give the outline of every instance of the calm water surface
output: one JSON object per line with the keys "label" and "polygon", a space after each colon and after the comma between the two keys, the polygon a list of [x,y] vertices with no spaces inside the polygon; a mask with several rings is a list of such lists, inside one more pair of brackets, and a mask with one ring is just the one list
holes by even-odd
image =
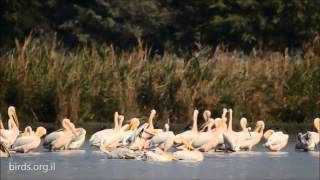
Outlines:
{"label": "calm water surface", "polygon": [[[100,153],[99,150],[85,144],[82,150],[63,152],[47,152],[41,148],[29,154],[15,154],[10,158],[1,158],[1,179],[319,179],[319,168],[320,159],[319,152],[296,152],[294,149],[294,144],[290,143],[282,152],[268,152],[259,145],[254,148],[252,152],[243,152],[226,154],[224,153],[209,153],[205,155],[205,160],[199,163],[183,162],[179,161],[165,162],[155,162],[135,160],[111,160],[106,158],[105,154]],[[37,171],[21,170],[17,170],[17,166],[26,164],[33,168],[43,168]],[[50,171],[51,166],[56,170]]]}

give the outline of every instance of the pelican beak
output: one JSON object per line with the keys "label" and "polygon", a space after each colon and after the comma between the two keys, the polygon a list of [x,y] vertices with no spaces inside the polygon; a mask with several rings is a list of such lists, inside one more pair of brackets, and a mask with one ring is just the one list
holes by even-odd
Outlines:
{"label": "pelican beak", "polygon": [[254,132],[259,132],[261,128],[262,127],[258,124],[257,124],[255,129]]}
{"label": "pelican beak", "polygon": [[0,129],[4,129],[3,121],[2,118],[1,113],[0,115]]}
{"label": "pelican beak", "polygon": [[10,108],[9,110],[9,114],[10,116],[13,120],[18,128],[19,128],[19,124],[17,116],[15,109],[11,108],[13,109]]}
{"label": "pelican beak", "polygon": [[202,132],[206,129],[204,128],[207,128],[210,123],[209,122],[211,121],[207,121],[200,127],[200,131]]}
{"label": "pelican beak", "polygon": [[193,145],[192,147],[192,143],[187,140],[183,138],[181,138],[181,141],[183,145],[185,145],[188,150],[194,150]]}

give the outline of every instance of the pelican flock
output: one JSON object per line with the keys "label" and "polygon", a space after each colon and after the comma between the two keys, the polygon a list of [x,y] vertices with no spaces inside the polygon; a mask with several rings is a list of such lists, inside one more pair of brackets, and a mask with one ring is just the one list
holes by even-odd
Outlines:
{"label": "pelican flock", "polygon": [[[175,134],[170,128],[170,119],[165,123],[163,129],[159,129],[155,128],[154,123],[157,114],[156,110],[152,109],[146,123],[141,123],[140,119],[136,117],[126,120],[125,117],[117,112],[114,113],[114,128],[104,129],[95,133],[90,137],[89,142],[92,148],[97,147],[107,158],[114,159],[136,159],[150,161],[175,161],[179,160],[196,162],[203,161],[205,153],[212,150],[215,151],[234,152],[241,151],[250,151],[264,139],[263,147],[270,151],[281,151],[287,144],[290,136],[281,131],[277,131],[270,129],[265,132],[265,122],[261,120],[257,121],[254,130],[248,127],[248,120],[243,116],[239,122],[241,129],[237,132],[233,127],[233,110],[223,108],[221,117],[211,117],[211,113],[208,109],[203,112],[203,118],[204,122],[198,130],[198,120],[199,110],[194,110],[192,118],[192,129]],[[41,126],[34,131],[31,126],[27,126],[21,133],[19,129],[19,123],[15,107],[11,106],[8,109],[8,127],[6,130],[0,113],[0,157],[10,157],[14,153],[26,153],[36,150],[41,144],[43,136],[44,138],[42,146],[49,151],[68,151],[78,149],[85,143],[86,137],[86,130],[81,127],[77,127],[70,119],[66,118],[61,120],[61,128],[47,134],[47,130]],[[313,123],[316,131],[308,131],[305,133],[299,133],[296,149],[306,151],[314,151],[319,149],[320,125],[320,119],[316,118]]]}

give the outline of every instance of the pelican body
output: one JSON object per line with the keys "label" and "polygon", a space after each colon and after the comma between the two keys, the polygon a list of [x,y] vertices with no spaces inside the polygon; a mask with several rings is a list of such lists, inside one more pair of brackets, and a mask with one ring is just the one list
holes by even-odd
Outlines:
{"label": "pelican body", "polygon": [[32,150],[37,148],[40,145],[41,141],[41,137],[46,134],[46,129],[43,127],[38,127],[35,133],[33,133],[29,135],[24,135],[18,138],[17,138],[12,147],[12,151],[13,150],[17,152],[24,153],[32,151]]}
{"label": "pelican body", "polygon": [[62,126],[63,128],[64,129],[55,131],[49,134],[45,137],[43,146],[47,149],[52,150],[50,151],[61,150],[66,150],[68,147],[68,145],[72,140],[76,134],[73,130],[73,126],[74,126],[70,121],[69,119],[63,119],[62,122]]}
{"label": "pelican body", "polygon": [[8,129],[4,129],[2,119],[0,121],[1,121],[0,126],[0,143],[1,143],[9,149],[19,135],[19,124],[15,108],[12,106],[11,105],[8,109],[8,114],[9,118],[8,123]]}
{"label": "pelican body", "polygon": [[265,144],[262,145],[267,148],[271,151],[279,151],[286,146],[288,142],[289,136],[288,134],[285,134],[281,131],[276,132],[273,130],[269,130],[264,133],[264,138],[267,140]]}

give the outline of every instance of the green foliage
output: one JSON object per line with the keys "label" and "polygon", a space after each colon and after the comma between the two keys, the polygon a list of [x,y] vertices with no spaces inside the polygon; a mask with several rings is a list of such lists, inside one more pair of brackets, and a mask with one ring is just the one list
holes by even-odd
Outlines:
{"label": "green foliage", "polygon": [[168,0],[123,0],[119,1],[105,0],[95,0],[74,1],[52,0],[43,1],[37,0],[28,0],[20,1],[15,0],[11,1],[1,1],[0,5],[3,9],[0,18],[0,40],[1,48],[14,47],[13,39],[17,37],[22,40],[31,30],[36,37],[46,38],[52,36],[53,32],[57,32],[59,38],[66,46],[75,47],[82,45],[93,45],[111,43],[120,48],[133,48],[136,44],[136,39],[140,38],[156,51],[172,50],[176,53],[178,48],[184,50],[192,47],[195,42],[200,42],[205,45],[216,45],[223,42],[230,47],[250,48],[254,46],[261,48],[280,49],[287,47],[301,47],[303,43],[320,30],[320,1],[316,0],[270,0],[266,1],[250,0],[203,0],[199,1],[189,0],[180,1]]}

